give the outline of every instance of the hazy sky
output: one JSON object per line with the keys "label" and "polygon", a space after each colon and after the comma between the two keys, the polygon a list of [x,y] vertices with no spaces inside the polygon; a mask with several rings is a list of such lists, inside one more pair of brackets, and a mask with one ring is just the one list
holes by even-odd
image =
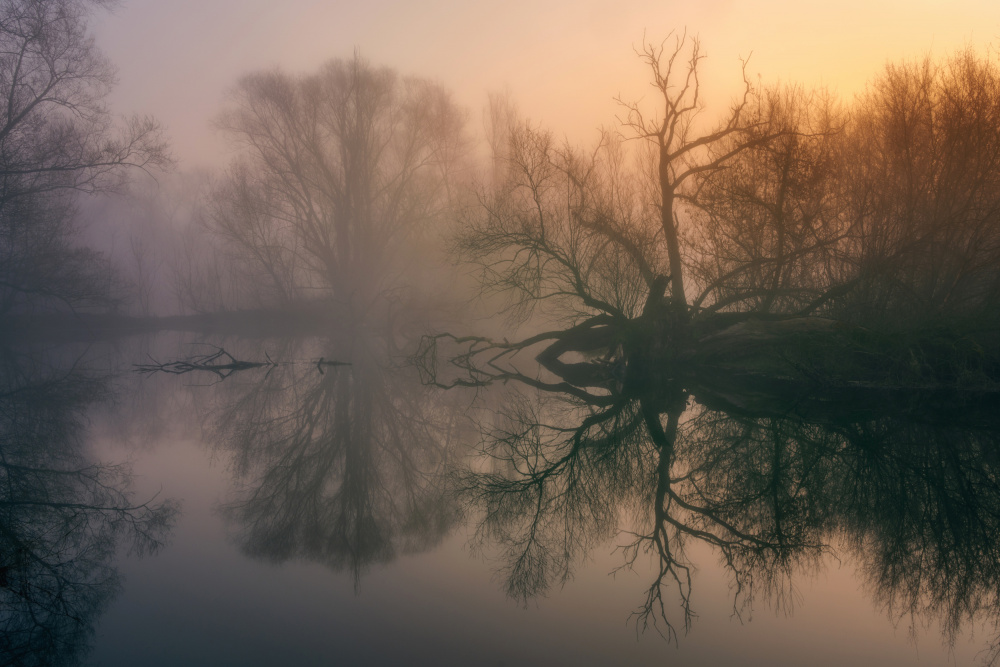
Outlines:
{"label": "hazy sky", "polygon": [[224,104],[225,92],[243,72],[278,66],[289,71],[308,72],[329,58],[349,57],[356,47],[373,63],[438,80],[454,92],[456,100],[468,109],[471,129],[479,130],[487,92],[508,89],[526,114],[574,140],[590,140],[596,127],[613,122],[615,94],[633,100],[647,94],[646,73],[631,49],[644,39],[658,41],[676,28],[699,34],[708,60],[703,63],[708,103],[723,104],[739,89],[739,57],[752,54],[749,70],[767,80],[825,84],[849,97],[887,62],[930,54],[944,56],[968,44],[984,51],[994,42],[1000,47],[1000,3],[995,0],[849,0],[808,3],[780,0],[679,2],[672,0],[581,0],[484,2],[440,0],[427,1],[193,0],[125,0],[113,14],[100,14],[93,23],[98,43],[119,68],[120,82],[112,100],[116,111],[152,113],[166,125],[181,168],[225,163],[225,143],[210,125]]}

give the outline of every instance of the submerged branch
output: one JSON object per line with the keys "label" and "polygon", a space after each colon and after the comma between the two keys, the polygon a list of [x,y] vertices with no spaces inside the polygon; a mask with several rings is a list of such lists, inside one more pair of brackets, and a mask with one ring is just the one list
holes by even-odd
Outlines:
{"label": "submerged branch", "polygon": [[289,365],[295,363],[306,363],[315,364],[319,372],[323,375],[323,367],[335,367],[351,364],[343,361],[327,360],[322,357],[317,362],[274,362],[265,351],[266,361],[253,361],[239,360],[224,349],[220,347],[215,352],[163,363],[157,362],[154,358],[150,364],[134,364],[134,371],[139,373],[148,374],[159,372],[178,375],[199,371],[205,371],[215,374],[222,380],[237,372],[251,369],[264,368],[272,369],[280,365]]}

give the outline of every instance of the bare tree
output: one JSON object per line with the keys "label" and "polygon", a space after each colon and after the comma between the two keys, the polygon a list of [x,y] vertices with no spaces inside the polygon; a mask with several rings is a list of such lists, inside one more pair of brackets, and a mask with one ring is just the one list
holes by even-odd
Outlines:
{"label": "bare tree", "polygon": [[[627,112],[621,122],[627,137],[605,132],[595,149],[585,152],[554,144],[551,135],[516,117],[507,106],[493,104],[494,177],[479,190],[478,205],[467,210],[457,251],[480,267],[482,288],[506,295],[510,314],[520,322],[547,303],[544,314],[555,321],[555,327],[516,343],[464,338],[458,342],[471,345],[459,360],[466,385],[516,376],[532,386],[569,391],[584,401],[610,401],[618,393],[654,381],[653,375],[673,376],[699,336],[714,329],[716,320],[691,322],[692,312],[685,293],[686,263],[702,269],[697,247],[681,253],[680,205],[703,206],[700,190],[723,173],[735,173],[753,151],[781,153],[778,142],[784,140],[789,153],[802,129],[796,99],[785,103],[759,94],[744,76],[743,92],[715,128],[699,129],[696,119],[702,110],[698,69],[702,57],[698,41],[681,34],[671,50],[649,45],[638,54],[651,71],[662,112],[649,118],[638,104],[624,104]],[[536,359],[563,382],[549,382],[500,366],[519,351],[545,344]],[[567,363],[562,358],[569,353],[590,355],[590,361]],[[494,354],[487,367],[477,366],[479,354]],[[425,346],[427,354],[437,354],[436,343]]]}
{"label": "bare tree", "polygon": [[[800,313],[842,280],[840,256],[852,228],[837,192],[843,129],[847,116],[828,95],[792,87],[770,89],[755,99],[755,116],[768,118],[767,125],[748,128],[721,141],[713,151],[726,154],[741,146],[746,147],[728,161],[726,168],[713,171],[700,180],[689,236],[692,276],[701,291],[691,304],[697,312],[741,311],[759,313]],[[767,141],[754,141],[767,134],[773,137]]]}
{"label": "bare tree", "polygon": [[212,227],[229,242],[239,258],[255,268],[279,300],[295,299],[314,294],[329,294],[365,308],[399,269],[402,247],[415,243],[448,206],[451,173],[462,148],[462,115],[439,85],[421,79],[401,77],[387,69],[373,67],[356,54],[354,59],[331,61],[314,74],[296,77],[279,71],[259,72],[242,78],[233,92],[231,106],[218,123],[243,151],[217,192],[211,215]]}
{"label": "bare tree", "polygon": [[74,193],[92,193],[119,190],[127,181],[130,169],[162,168],[168,161],[165,145],[155,120],[139,117],[115,119],[104,104],[115,78],[114,70],[87,35],[87,17],[92,8],[108,3],[84,0],[6,0],[0,7],[0,246],[0,313],[31,303],[61,302],[75,308],[106,298],[107,277],[98,279],[104,273],[92,253],[78,250],[74,244]]}
{"label": "bare tree", "polygon": [[656,154],[661,229],[669,260],[671,300],[677,311],[686,317],[688,300],[685,292],[684,267],[679,230],[679,205],[692,197],[698,181],[728,166],[729,162],[748,149],[766,144],[787,131],[773,125],[763,111],[768,110],[756,100],[758,95],[746,75],[746,62],[743,63],[743,90],[721,122],[714,129],[700,131],[697,120],[703,109],[698,65],[704,57],[698,37],[689,38],[686,32],[673,37],[673,47],[668,47],[671,37],[666,38],[660,45],[644,44],[637,53],[650,70],[653,86],[658,94],[659,109],[650,118],[638,103],[620,101],[626,113],[619,121],[634,137],[651,142]]}
{"label": "bare tree", "polygon": [[[624,510],[642,509],[623,552],[628,566],[647,553],[659,567],[636,617],[641,627],[658,624],[670,640],[690,624],[692,579],[686,544],[709,544],[731,576],[737,614],[762,592],[782,607],[792,598],[792,573],[818,566],[839,533],[856,545],[880,600],[893,616],[938,616],[950,640],[965,621],[986,618],[995,608],[995,541],[987,537],[996,485],[980,446],[996,439],[995,394],[1000,355],[996,332],[998,195],[996,171],[1000,80],[992,63],[964,54],[945,66],[889,68],[855,108],[845,111],[826,96],[788,88],[757,91],[745,79],[742,93],[714,129],[698,123],[700,46],[682,34],[670,48],[647,46],[638,54],[651,69],[661,115],[648,119],[639,104],[627,104],[623,122],[632,144],[606,133],[590,152],[555,144],[551,134],[515,117],[509,105],[493,104],[493,179],[479,188],[477,205],[466,210],[457,250],[478,267],[484,291],[505,295],[508,314],[534,330],[517,340],[446,334],[426,336],[418,358],[426,383],[440,387],[518,386],[484,434],[482,449],[491,465],[459,475],[468,501],[480,510],[476,544],[499,549],[503,582],[510,595],[523,601],[572,576],[572,566],[593,545],[611,537]],[[963,508],[951,518],[917,522],[936,508]],[[948,430],[965,419],[988,433],[965,435]],[[678,595],[684,626],[669,618],[670,596]],[[917,322],[935,330],[898,333]]]}
{"label": "bare tree", "polygon": [[890,66],[871,85],[859,104],[845,140],[848,153],[844,156],[841,194],[854,226],[844,272],[857,278],[857,287],[851,298],[841,303],[840,316],[883,326],[994,326],[997,299],[1000,294],[1000,171],[1000,71],[995,60],[966,51],[939,65],[930,61]]}

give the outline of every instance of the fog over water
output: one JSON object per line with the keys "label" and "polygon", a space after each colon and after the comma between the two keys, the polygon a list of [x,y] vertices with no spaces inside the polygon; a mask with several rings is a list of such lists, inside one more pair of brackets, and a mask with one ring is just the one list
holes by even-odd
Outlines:
{"label": "fog over water", "polygon": [[1000,663],[1000,69],[996,49],[1000,9],[973,1],[945,7],[848,3],[816,10],[781,3],[473,4],[199,2],[13,0],[0,4],[0,380],[0,663],[16,665],[526,664],[989,665]]}

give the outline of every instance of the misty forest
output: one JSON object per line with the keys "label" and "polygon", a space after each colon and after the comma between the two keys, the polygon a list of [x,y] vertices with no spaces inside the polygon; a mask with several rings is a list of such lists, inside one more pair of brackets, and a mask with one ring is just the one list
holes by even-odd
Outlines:
{"label": "misty forest", "polygon": [[[770,631],[758,664],[803,664],[784,648],[794,611],[846,605],[809,582],[829,576],[912,665],[916,648],[959,664],[1000,664],[1000,59],[970,48],[946,56],[886,64],[854,98],[757,75],[750,60],[734,63],[727,105],[706,104],[703,41],[682,27],[636,43],[634,64],[650,84],[642,98],[616,97],[618,112],[581,144],[524,116],[512,94],[485,95],[482,109],[463,109],[440,82],[370,62],[361,49],[309,71],[258,70],[234,80],[213,125],[232,147],[226,168],[192,171],[171,156],[170,133],[153,117],[124,115],[109,104],[117,72],[89,31],[103,0],[3,0],[0,20],[0,664],[659,664],[711,638]],[[221,618],[248,625],[239,641]]]}

